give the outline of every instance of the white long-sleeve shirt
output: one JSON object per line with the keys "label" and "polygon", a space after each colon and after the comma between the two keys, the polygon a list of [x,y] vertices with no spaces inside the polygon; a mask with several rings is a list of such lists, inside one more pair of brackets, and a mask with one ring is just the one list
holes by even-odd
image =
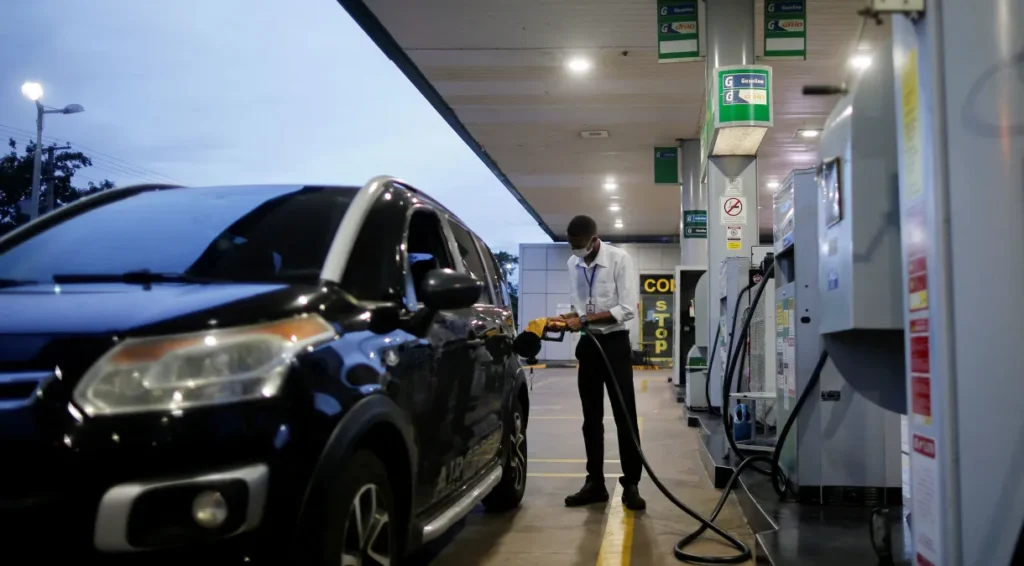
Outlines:
{"label": "white long-sleeve shirt", "polygon": [[592,263],[587,265],[583,259],[571,256],[568,263],[572,310],[581,315],[588,313],[587,305],[592,303],[591,313],[611,312],[616,322],[589,323],[590,330],[596,334],[604,334],[621,330],[627,330],[626,322],[636,317],[639,301],[639,279],[631,258],[626,252],[601,241],[599,252]]}

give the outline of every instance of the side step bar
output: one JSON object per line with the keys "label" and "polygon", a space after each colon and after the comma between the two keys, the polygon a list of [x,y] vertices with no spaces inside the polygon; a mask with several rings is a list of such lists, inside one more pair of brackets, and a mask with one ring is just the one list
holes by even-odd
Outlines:
{"label": "side step bar", "polygon": [[423,527],[422,537],[424,544],[436,539],[469,513],[501,480],[503,473],[503,469],[500,462],[477,483],[472,487],[454,504]]}

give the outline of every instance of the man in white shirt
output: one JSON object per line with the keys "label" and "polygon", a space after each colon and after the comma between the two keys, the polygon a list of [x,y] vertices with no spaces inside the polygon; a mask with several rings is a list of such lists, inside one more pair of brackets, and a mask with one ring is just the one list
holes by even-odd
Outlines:
{"label": "man in white shirt", "polygon": [[[588,216],[575,216],[568,225],[567,235],[573,254],[568,263],[573,312],[561,315],[572,331],[584,329],[598,340],[608,359],[614,375],[609,376],[607,367],[599,351],[589,338],[579,339],[575,354],[578,360],[578,387],[584,416],[583,433],[586,452],[588,477],[583,489],[565,498],[565,505],[572,507],[608,501],[609,497],[604,478],[604,434],[603,421],[605,380],[616,378],[629,414],[623,414],[619,403],[613,399],[611,404],[618,434],[618,442],[623,475],[619,480],[624,489],[622,501],[631,510],[645,510],[646,504],[638,490],[642,464],[639,454],[629,432],[630,427],[639,439],[633,381],[632,346],[626,322],[635,318],[639,302],[638,277],[631,258],[622,250],[601,241],[598,236],[596,222]],[[609,395],[613,395],[609,382]]]}

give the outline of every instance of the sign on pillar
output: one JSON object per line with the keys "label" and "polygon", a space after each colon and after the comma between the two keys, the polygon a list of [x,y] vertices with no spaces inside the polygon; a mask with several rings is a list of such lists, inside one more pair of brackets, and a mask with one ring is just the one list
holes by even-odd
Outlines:
{"label": "sign on pillar", "polygon": [[771,127],[773,123],[771,92],[772,71],[770,67],[762,66],[732,66],[715,68],[717,108],[715,119],[716,128],[735,126],[752,126]]}
{"label": "sign on pillar", "polygon": [[686,239],[707,239],[707,210],[684,210],[684,228],[683,237]]}
{"label": "sign on pillar", "polygon": [[726,226],[737,225],[746,225],[747,221],[747,205],[745,196],[720,196],[721,208],[720,221],[722,225]]}

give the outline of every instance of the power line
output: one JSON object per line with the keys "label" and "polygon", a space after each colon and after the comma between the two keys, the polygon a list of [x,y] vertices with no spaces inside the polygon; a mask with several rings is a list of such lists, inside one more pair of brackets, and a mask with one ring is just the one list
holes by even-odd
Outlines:
{"label": "power line", "polygon": [[[98,151],[98,155],[89,155],[90,159],[93,163],[93,167],[120,175],[147,180],[154,180],[162,182],[176,182],[166,176],[129,163],[119,159],[112,161],[111,157]],[[21,129],[8,126],[0,125],[0,130],[6,130],[23,135],[32,133]],[[66,141],[50,136],[43,136],[44,140],[51,143],[58,143]],[[96,151],[75,143],[77,148],[90,152]]]}
{"label": "power line", "polygon": [[[72,145],[88,153],[95,168],[116,174],[147,181],[170,182],[180,184],[175,180],[165,175],[144,167],[136,165],[119,158],[64,138],[58,138],[50,136],[43,136],[44,140],[51,142],[62,142]],[[34,137],[35,133],[19,128],[0,124],[0,130],[5,130],[11,134],[24,135]]]}
{"label": "power line", "polygon": [[[163,182],[170,179],[158,174],[145,173],[143,168],[132,168],[135,166],[125,166],[102,157],[90,156],[89,157],[92,162],[91,168],[92,168],[119,176],[127,177],[135,179],[152,180]],[[50,143],[58,142],[62,141],[48,136],[43,136],[44,140]],[[7,127],[0,125],[0,130],[18,130],[15,128]],[[78,148],[83,149],[80,145]]]}

